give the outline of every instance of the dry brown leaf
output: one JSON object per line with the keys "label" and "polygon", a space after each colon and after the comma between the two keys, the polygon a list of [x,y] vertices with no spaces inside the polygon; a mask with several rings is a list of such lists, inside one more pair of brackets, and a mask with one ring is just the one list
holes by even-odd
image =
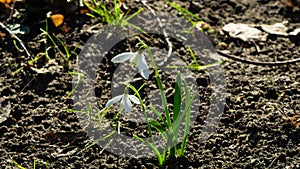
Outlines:
{"label": "dry brown leaf", "polygon": [[80,11],[80,14],[85,14],[91,11],[88,9],[82,8],[84,9],[80,9],[79,13]]}
{"label": "dry brown leaf", "polygon": [[267,36],[268,34],[263,32],[256,28],[254,28],[246,24],[238,23],[237,24],[233,23],[230,23],[226,25],[222,28],[223,31],[228,32],[231,37],[238,38],[242,40],[247,42],[250,41],[265,41],[267,40]]}
{"label": "dry brown leaf", "polygon": [[282,23],[276,23],[272,25],[268,25],[262,24],[261,27],[263,30],[271,34],[286,36],[288,36],[288,33],[287,32],[288,28]]}
{"label": "dry brown leaf", "polygon": [[7,35],[5,33],[1,32],[0,33],[0,37],[5,37]]}
{"label": "dry brown leaf", "polygon": [[10,4],[11,2],[11,0],[0,0],[0,3],[6,4]]}
{"label": "dry brown leaf", "polygon": [[211,28],[211,26],[207,23],[203,21],[200,21],[196,23],[196,28],[199,30],[203,30],[201,29],[206,30],[207,30]]}
{"label": "dry brown leaf", "polygon": [[61,14],[54,14],[50,16],[50,18],[55,26],[56,27],[60,26],[63,22],[64,20],[64,16]]}
{"label": "dry brown leaf", "polygon": [[290,124],[296,127],[297,128],[299,128],[300,126],[300,116],[299,115],[295,115],[291,117],[284,117],[285,122]]}
{"label": "dry brown leaf", "polygon": [[63,33],[65,33],[69,32],[71,28],[69,28],[65,23],[64,25],[59,28],[61,29]]}
{"label": "dry brown leaf", "polygon": [[283,3],[294,10],[294,11],[298,11],[300,7],[300,0],[283,0]]}

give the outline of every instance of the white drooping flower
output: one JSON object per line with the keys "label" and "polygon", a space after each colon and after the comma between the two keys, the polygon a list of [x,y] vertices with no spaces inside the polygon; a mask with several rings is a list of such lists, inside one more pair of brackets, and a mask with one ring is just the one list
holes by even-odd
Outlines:
{"label": "white drooping flower", "polygon": [[131,101],[136,104],[140,104],[140,103],[139,99],[135,96],[133,95],[129,95],[125,89],[125,93],[121,95],[116,96],[111,99],[107,102],[105,106],[106,108],[113,104],[119,102],[119,100],[123,109],[124,107],[125,112],[131,112],[132,110],[132,105]]}
{"label": "white drooping flower", "polygon": [[149,69],[145,59],[145,55],[140,51],[136,52],[125,52],[118,55],[111,59],[113,60],[110,60],[114,63],[122,63],[128,60],[130,60],[130,63],[138,67],[139,72],[144,79],[148,80],[149,76]]}

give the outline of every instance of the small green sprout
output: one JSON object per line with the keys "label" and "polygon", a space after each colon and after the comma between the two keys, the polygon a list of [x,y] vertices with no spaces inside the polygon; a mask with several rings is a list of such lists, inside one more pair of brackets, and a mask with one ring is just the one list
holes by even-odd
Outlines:
{"label": "small green sprout", "polygon": [[[93,12],[102,18],[102,22],[107,23],[113,23],[114,25],[118,25],[122,27],[126,24],[128,20],[129,20],[138,14],[143,10],[142,8],[137,11],[131,15],[129,17],[128,15],[130,11],[124,14],[121,13],[121,8],[120,10],[121,4],[120,0],[114,0],[114,7],[113,11],[111,11],[104,5],[106,4],[100,4],[95,0],[91,0],[91,5],[85,0],[82,2]],[[86,14],[92,18],[96,18],[97,16],[91,13]]]}
{"label": "small green sprout", "polygon": [[[63,59],[63,65],[67,67],[69,67],[69,62],[72,55],[76,54],[76,51],[78,47],[77,45],[72,51],[70,51],[65,42],[63,42],[60,38],[53,34],[54,35],[50,35],[48,31],[48,20],[46,17],[46,28],[45,30],[41,29],[40,30],[48,37],[52,44],[54,48],[55,49],[63,56],[62,61]],[[47,47],[47,38],[45,41],[45,55],[49,61],[50,58],[48,54],[49,49],[51,49],[51,47]],[[54,38],[58,41],[63,48],[64,50],[62,51],[59,47],[57,43],[55,42]]]}

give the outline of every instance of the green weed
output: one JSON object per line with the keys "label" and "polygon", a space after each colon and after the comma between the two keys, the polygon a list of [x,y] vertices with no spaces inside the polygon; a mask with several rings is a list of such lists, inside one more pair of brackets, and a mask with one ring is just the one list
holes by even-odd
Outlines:
{"label": "green weed", "polygon": [[105,4],[100,4],[96,1],[98,0],[93,0],[89,1],[92,3],[91,5],[85,1],[83,1],[85,5],[86,6],[94,13],[88,13],[87,15],[93,18],[96,18],[97,16],[97,15],[101,17],[101,21],[108,24],[112,23],[114,25],[123,27],[127,22],[129,20],[138,14],[143,10],[142,8],[135,12],[131,15],[129,17],[129,10],[127,13],[123,14],[121,11],[120,7],[121,5],[120,0],[114,0],[114,7],[113,11],[112,11],[108,9],[107,8]]}
{"label": "green weed", "polygon": [[[203,19],[186,9],[175,3],[170,0],[166,0],[168,4],[172,6],[174,8],[181,14],[185,17],[186,20],[190,22],[193,27],[197,27],[200,31],[207,31],[211,33],[215,33],[215,30],[208,25],[208,24],[203,21]],[[202,26],[197,26],[200,25]]]}
{"label": "green weed", "polygon": [[[72,55],[76,54],[76,51],[78,47],[77,45],[73,50],[70,50],[67,46],[65,42],[64,42],[58,37],[54,34],[51,36],[48,31],[48,19],[46,19],[46,30],[40,29],[49,39],[53,46],[48,47],[47,44],[47,40],[45,40],[45,53],[44,53],[48,60],[49,59],[50,59],[48,52],[52,47],[61,54],[62,58],[62,62],[65,67],[69,67],[70,59]],[[63,48],[63,50],[61,50],[59,46],[54,39],[55,38]]]}

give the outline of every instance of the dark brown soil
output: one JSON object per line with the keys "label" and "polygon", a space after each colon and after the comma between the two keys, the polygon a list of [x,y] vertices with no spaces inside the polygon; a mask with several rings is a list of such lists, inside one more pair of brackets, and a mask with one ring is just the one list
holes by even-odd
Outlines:
{"label": "dark brown soil", "polygon": [[[0,57],[0,162],[1,168],[13,168],[17,166],[13,161],[26,168],[32,168],[36,160],[36,168],[157,168],[157,161],[155,157],[133,158],[119,156],[104,148],[106,144],[93,144],[94,140],[90,136],[90,128],[84,128],[77,113],[65,111],[76,107],[72,97],[67,97],[72,90],[73,78],[68,72],[74,71],[77,56],[81,56],[80,52],[93,33],[101,30],[106,25],[98,18],[92,18],[79,13],[79,8],[76,13],[66,13],[65,24],[70,30],[57,28],[49,22],[49,31],[64,40],[70,49],[78,48],[68,64],[62,61],[62,55],[52,48],[49,52],[50,62],[44,56],[31,66],[28,62],[45,51],[45,45],[42,40],[46,38],[39,29],[45,29],[46,12],[23,12],[27,16],[22,19],[14,17],[7,23],[19,23],[30,28],[30,33],[26,35],[17,34],[31,54],[31,58],[27,56],[25,52],[19,52],[15,47],[13,40],[9,35],[1,36]],[[177,159],[168,159],[167,168],[300,168],[300,127],[299,123],[300,109],[300,77],[299,62],[287,65],[271,66],[261,66],[239,62],[224,58],[221,67],[225,72],[226,77],[225,108],[217,124],[213,123],[208,127],[217,128],[212,135],[206,139],[201,138],[208,129],[203,128],[210,106],[213,88],[209,78],[208,70],[194,71],[198,89],[197,105],[200,111],[193,114],[195,121],[189,133],[185,157]],[[300,27],[300,11],[293,10],[278,0],[269,1],[261,0],[254,1],[238,0],[219,0],[215,1],[204,0],[200,1],[174,1],[200,17],[214,29],[215,33],[204,32],[218,51],[226,49],[236,56],[250,60],[271,62],[289,60],[298,58],[300,54],[300,36],[291,37],[270,35],[267,41],[256,44],[241,41],[221,32],[222,26],[229,23],[266,24],[272,24],[288,20],[289,31]],[[116,54],[130,50],[129,45],[134,46],[135,42],[128,38],[124,43],[119,43],[107,53],[101,65],[91,61],[86,67],[98,67],[96,83],[94,90],[98,106],[102,108],[111,97],[111,86],[112,74],[117,66],[109,61]],[[146,135],[145,125],[136,122],[135,117],[127,119],[120,119],[125,126],[121,129],[122,133],[131,136],[137,134]],[[164,1],[152,1],[147,4],[157,12],[163,12],[175,16],[182,17],[178,12]],[[174,39],[170,39],[174,46],[174,53],[188,64],[192,61],[185,46]],[[162,36],[152,35],[143,39],[156,48],[167,49],[167,44]],[[152,72],[146,86],[140,93],[145,96],[153,90],[157,90],[154,74]],[[170,89],[174,84],[175,79],[171,77],[169,72],[162,72],[162,78],[166,88]],[[138,0],[124,3],[132,12],[142,8],[148,9]],[[111,120],[117,110],[113,109],[105,117]],[[26,7],[24,3],[16,4],[16,10]],[[173,99],[171,90],[168,94],[169,101]],[[147,81],[135,81],[136,86]],[[45,72],[35,72],[35,68],[41,69]],[[219,46],[220,42],[225,42],[227,46]],[[22,65],[24,69],[15,73]],[[111,1],[107,7],[113,6]],[[3,28],[1,32],[8,34]],[[261,49],[258,53],[256,45]],[[144,103],[149,104],[147,98]]]}

